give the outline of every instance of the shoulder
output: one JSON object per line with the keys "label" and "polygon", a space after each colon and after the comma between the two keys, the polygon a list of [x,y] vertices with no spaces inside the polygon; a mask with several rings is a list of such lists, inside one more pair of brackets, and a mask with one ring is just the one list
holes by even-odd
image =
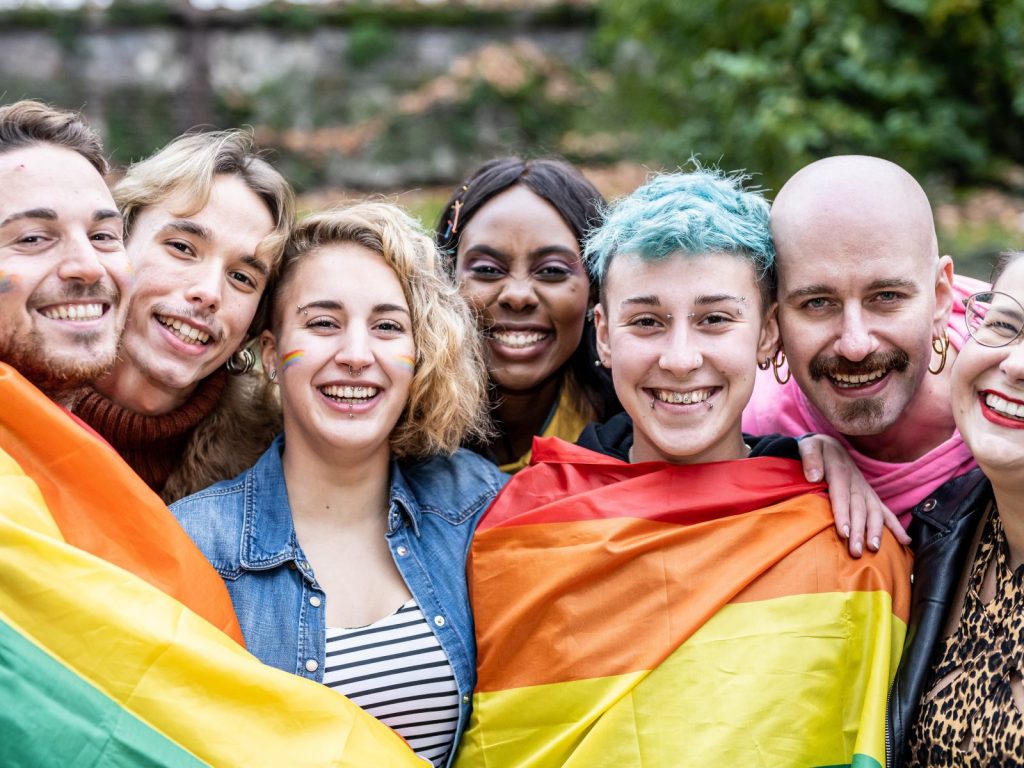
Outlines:
{"label": "shoulder", "polygon": [[457,523],[476,516],[485,509],[508,480],[507,476],[488,460],[469,450],[460,448],[453,455],[439,455],[420,460],[403,461],[398,463],[393,491],[397,497],[413,504],[422,513],[432,513]]}
{"label": "shoulder", "polygon": [[760,436],[755,436],[744,434],[744,440],[751,448],[750,457],[770,457],[800,460],[798,442],[796,438],[775,434]]}

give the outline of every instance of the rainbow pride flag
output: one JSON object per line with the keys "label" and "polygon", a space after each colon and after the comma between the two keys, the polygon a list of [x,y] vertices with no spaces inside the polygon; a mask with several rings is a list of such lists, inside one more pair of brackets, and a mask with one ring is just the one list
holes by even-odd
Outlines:
{"label": "rainbow pride flag", "polygon": [[320,685],[263,665],[240,646],[241,636],[224,585],[160,501],[105,443],[80,426],[9,367],[0,363],[0,765],[167,766],[423,766],[397,735],[341,696]]}
{"label": "rainbow pride flag", "polygon": [[693,466],[648,463],[631,465],[555,439],[537,439],[533,466],[511,480],[480,524],[470,554],[469,575],[478,646],[478,678],[473,715],[459,754],[458,767],[623,766],[881,766],[885,762],[884,725],[887,694],[903,645],[909,599],[910,555],[888,537],[879,553],[852,560],[835,532],[823,485],[804,482],[799,462],[771,457]]}

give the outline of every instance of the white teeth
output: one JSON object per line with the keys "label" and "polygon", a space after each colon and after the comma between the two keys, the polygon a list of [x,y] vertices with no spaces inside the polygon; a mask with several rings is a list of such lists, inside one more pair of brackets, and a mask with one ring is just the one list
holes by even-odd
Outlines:
{"label": "white teeth", "polygon": [[524,348],[536,343],[546,338],[549,334],[545,332],[527,331],[496,331],[491,334],[492,338],[505,346],[513,348]]}
{"label": "white teeth", "polygon": [[56,320],[95,320],[102,316],[103,312],[103,304],[66,304],[57,306],[49,307],[40,312],[49,319]]}
{"label": "white teeth", "polygon": [[986,393],[985,402],[988,407],[1004,415],[1019,419],[1024,419],[1024,404],[1010,402],[999,396],[991,393]]}
{"label": "white teeth", "polygon": [[672,404],[691,404],[703,402],[709,398],[712,393],[712,389],[704,389],[681,392],[656,389],[654,393],[658,399],[664,402]]}
{"label": "white teeth", "polygon": [[362,387],[342,386],[331,385],[321,388],[322,393],[329,397],[346,401],[363,401],[374,397],[379,393],[379,388],[366,386]]}
{"label": "white teeth", "polygon": [[841,387],[852,387],[859,386],[874,381],[883,377],[886,373],[884,369],[880,369],[866,374],[852,375],[834,374],[830,377],[832,381]]}
{"label": "white teeth", "polygon": [[163,317],[158,315],[156,318],[159,322],[172,331],[182,340],[189,343],[198,344],[206,344],[210,338],[209,334],[199,330],[180,320]]}

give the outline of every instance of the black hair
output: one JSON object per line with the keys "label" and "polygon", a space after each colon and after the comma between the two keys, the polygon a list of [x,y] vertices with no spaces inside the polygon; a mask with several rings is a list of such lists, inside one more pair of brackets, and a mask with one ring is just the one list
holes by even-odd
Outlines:
{"label": "black hair", "polygon": [[[495,196],[515,186],[524,186],[553,206],[573,233],[582,255],[586,236],[601,223],[605,200],[596,188],[578,169],[563,160],[548,158],[526,160],[511,156],[491,160],[478,167],[455,191],[443,209],[435,229],[436,240],[444,256],[450,274],[454,280],[456,256],[462,232],[475,214]],[[620,410],[608,372],[603,368],[596,368],[594,362],[597,357],[595,328],[592,314],[588,311],[580,343],[563,368],[564,376],[577,410],[588,419],[602,421]],[[590,304],[597,301],[597,285],[590,281]]]}

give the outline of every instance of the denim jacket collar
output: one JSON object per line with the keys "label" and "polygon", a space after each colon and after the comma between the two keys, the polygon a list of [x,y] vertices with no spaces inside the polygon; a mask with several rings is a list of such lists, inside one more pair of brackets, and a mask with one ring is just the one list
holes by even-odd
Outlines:
{"label": "denim jacket collar", "polygon": [[[283,562],[301,559],[285,484],[281,457],[284,446],[283,435],[279,435],[245,478],[245,494],[244,517],[240,547],[240,565],[247,570],[262,570],[278,566]],[[397,461],[393,458],[391,462],[390,500],[387,531],[389,537],[407,523],[416,537],[420,535],[420,510],[414,494],[406,480]]]}

